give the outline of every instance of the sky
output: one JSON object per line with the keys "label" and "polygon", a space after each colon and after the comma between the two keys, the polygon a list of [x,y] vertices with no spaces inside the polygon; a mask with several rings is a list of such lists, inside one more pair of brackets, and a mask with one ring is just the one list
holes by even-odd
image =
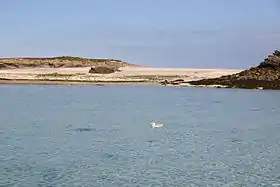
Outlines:
{"label": "sky", "polygon": [[40,57],[63,56],[77,56],[89,58],[109,58],[118,59],[136,64],[159,67],[230,68],[247,68],[259,64],[267,55],[280,48],[280,0],[78,0],[0,0],[0,57]]}

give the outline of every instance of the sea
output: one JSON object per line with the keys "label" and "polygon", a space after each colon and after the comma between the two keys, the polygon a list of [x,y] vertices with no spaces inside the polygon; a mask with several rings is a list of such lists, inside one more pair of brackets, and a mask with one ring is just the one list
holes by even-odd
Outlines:
{"label": "sea", "polygon": [[[0,187],[7,187],[139,187],[162,187],[275,187],[280,186],[280,92],[276,91],[179,87],[137,86],[57,86],[15,85],[0,85]],[[153,128],[151,123],[162,124],[161,128]]]}

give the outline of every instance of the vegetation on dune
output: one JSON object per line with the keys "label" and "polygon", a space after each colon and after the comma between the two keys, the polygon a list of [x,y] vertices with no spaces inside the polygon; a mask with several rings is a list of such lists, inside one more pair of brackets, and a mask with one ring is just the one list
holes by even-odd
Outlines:
{"label": "vegetation on dune", "polygon": [[[158,76],[152,75],[133,75],[129,76],[125,76],[128,78],[137,79],[143,79],[151,81],[157,81],[170,80],[182,78],[182,76],[176,75],[156,75]],[[187,77],[186,75],[185,77]]]}
{"label": "vegetation on dune", "polygon": [[79,57],[69,56],[59,56],[57,57],[40,57],[42,58],[34,57],[24,57],[20,58],[22,57],[16,58],[0,58],[0,62],[2,60],[11,60],[15,59],[22,60],[57,60],[78,61],[89,61],[100,62],[109,61],[122,62],[121,60],[113,59],[95,59]]}
{"label": "vegetation on dune", "polygon": [[277,50],[272,54],[279,57],[280,57],[280,51],[278,50]]}
{"label": "vegetation on dune", "polygon": [[62,57],[57,57],[35,58],[0,58],[0,69],[5,69],[26,68],[34,68],[38,67],[41,68],[45,68],[49,67],[51,68],[68,67],[66,68],[75,67],[80,67],[101,66],[109,66],[118,67],[135,66],[137,65],[127,63],[120,60],[112,59],[91,59],[79,57],[66,56],[60,56]]}
{"label": "vegetation on dune", "polygon": [[87,61],[100,62],[111,61],[118,62],[122,62],[121,60],[111,59],[91,59],[79,57],[67,56],[62,56],[58,57],[45,58],[46,60],[50,59],[57,60],[55,59],[60,60],[75,61]]}
{"label": "vegetation on dune", "polygon": [[67,77],[65,78],[75,76],[75,74],[63,74],[55,73],[52,73],[48,74],[38,74],[37,77]]}
{"label": "vegetation on dune", "polygon": [[[43,81],[60,82],[77,82],[94,83],[144,83],[148,81],[143,80],[109,80],[111,81],[103,80],[65,80],[49,79],[37,79],[35,80],[31,80],[32,81]],[[1,79],[4,80],[11,80],[9,79]],[[29,80],[27,80],[27,81],[31,81]]]}

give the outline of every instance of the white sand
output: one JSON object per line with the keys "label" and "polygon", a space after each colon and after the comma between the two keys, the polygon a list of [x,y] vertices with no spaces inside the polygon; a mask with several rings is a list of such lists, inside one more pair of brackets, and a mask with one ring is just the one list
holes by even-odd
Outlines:
{"label": "white sand", "polygon": [[213,78],[225,75],[233,74],[242,71],[241,69],[206,69],[184,68],[161,68],[139,67],[129,67],[121,68],[121,71],[116,73],[103,75],[97,74],[88,74],[90,67],[85,68],[38,68],[22,69],[18,69],[0,70],[0,78],[19,80],[24,79],[37,80],[43,78],[37,75],[44,74],[50,74],[54,73],[63,74],[72,74],[72,76],[67,77],[63,76],[59,77],[45,77],[42,79],[51,80],[61,80],[98,81],[136,81],[147,80],[147,76],[151,77],[155,77],[159,80],[168,79],[169,76],[172,80],[172,76],[178,78],[182,78],[187,81],[193,80],[197,80],[205,78]]}

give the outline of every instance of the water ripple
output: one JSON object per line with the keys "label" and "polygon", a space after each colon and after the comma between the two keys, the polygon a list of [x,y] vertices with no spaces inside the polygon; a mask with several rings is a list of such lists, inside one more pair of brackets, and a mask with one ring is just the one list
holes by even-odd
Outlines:
{"label": "water ripple", "polygon": [[[166,88],[156,87],[70,87],[4,86],[0,90],[3,95],[0,99],[0,120],[0,186],[46,187],[57,186],[157,186],[246,186],[250,187],[261,186],[279,186],[280,178],[280,150],[279,125],[280,117],[276,111],[280,111],[280,98],[278,93],[271,92],[235,91],[224,89]],[[149,122],[155,119],[169,126],[157,130],[150,128]]]}

